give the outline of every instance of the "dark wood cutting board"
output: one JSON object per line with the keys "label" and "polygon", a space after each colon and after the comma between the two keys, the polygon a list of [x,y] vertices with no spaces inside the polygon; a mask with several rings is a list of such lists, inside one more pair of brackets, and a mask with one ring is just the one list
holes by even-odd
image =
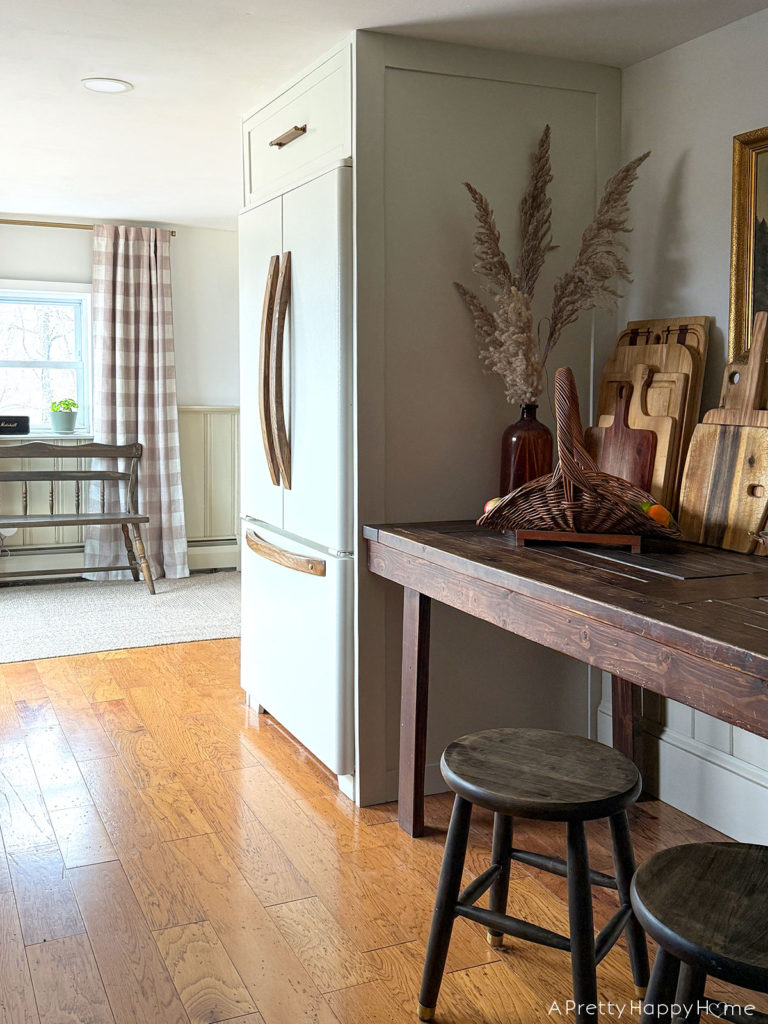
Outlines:
{"label": "dark wood cutting board", "polygon": [[602,471],[624,479],[647,491],[651,486],[657,441],[657,436],[652,430],[634,429],[629,426],[629,410],[633,388],[631,384],[625,383],[618,386],[613,420],[609,427],[591,427],[584,433],[587,450]]}

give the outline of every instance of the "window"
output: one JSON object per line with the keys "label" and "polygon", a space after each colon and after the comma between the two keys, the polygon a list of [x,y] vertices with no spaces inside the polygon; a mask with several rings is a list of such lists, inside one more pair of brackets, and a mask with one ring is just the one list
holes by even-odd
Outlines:
{"label": "window", "polygon": [[59,283],[0,281],[0,413],[30,416],[30,432],[50,432],[48,413],[52,401],[74,397],[78,404],[77,430],[87,432],[90,427],[91,388],[90,381],[91,338],[90,331],[90,286]]}

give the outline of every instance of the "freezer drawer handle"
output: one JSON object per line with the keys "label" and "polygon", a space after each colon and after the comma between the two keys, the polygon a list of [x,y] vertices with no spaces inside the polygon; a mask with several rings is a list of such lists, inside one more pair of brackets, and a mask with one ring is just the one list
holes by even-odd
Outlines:
{"label": "freezer drawer handle", "polygon": [[270,375],[270,415],[272,427],[273,444],[282,481],[286,490],[291,490],[291,449],[286,429],[283,387],[283,363],[285,322],[291,293],[291,254],[288,250],[282,255],[277,286],[277,314],[274,345],[272,345]]}
{"label": "freezer drawer handle", "polygon": [[252,530],[246,530],[246,541],[249,548],[259,556],[290,569],[312,575],[322,577],[326,576],[326,563],[323,559],[301,556],[269,543]]}
{"label": "freezer drawer handle", "polygon": [[260,335],[258,399],[263,445],[270,475],[273,485],[280,485],[280,475],[275,444],[272,418],[270,389],[271,383],[270,375],[272,360],[272,340],[275,302],[277,290],[280,262],[278,255],[273,255],[270,260],[265,290]]}
{"label": "freezer drawer handle", "polygon": [[269,142],[269,147],[276,147],[280,149],[304,135],[307,131],[307,124],[300,126],[296,125],[279,136]]}

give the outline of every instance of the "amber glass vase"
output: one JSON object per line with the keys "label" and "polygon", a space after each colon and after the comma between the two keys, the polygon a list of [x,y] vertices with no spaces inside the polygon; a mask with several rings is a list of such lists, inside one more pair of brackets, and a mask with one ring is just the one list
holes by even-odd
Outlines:
{"label": "amber glass vase", "polygon": [[502,439],[499,495],[504,496],[528,481],[552,472],[553,439],[552,434],[546,425],[537,420],[537,404],[526,404],[521,407],[522,414],[520,419],[506,428]]}

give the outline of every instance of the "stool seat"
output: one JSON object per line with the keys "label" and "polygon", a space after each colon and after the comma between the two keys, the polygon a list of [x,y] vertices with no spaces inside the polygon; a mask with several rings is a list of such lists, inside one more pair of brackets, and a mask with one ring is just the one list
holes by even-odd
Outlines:
{"label": "stool seat", "polygon": [[472,733],[453,742],[444,750],[441,762],[442,776],[453,791],[472,803],[503,814],[537,819],[563,821],[578,820],[583,821],[612,816],[635,801],[641,790],[641,778],[637,767],[618,751],[589,739],[549,730],[504,728]]}
{"label": "stool seat", "polygon": [[631,891],[632,903],[639,921],[655,941],[680,961],[703,968],[708,974],[755,991],[768,991],[768,883],[768,846],[733,843],[702,843],[674,847],[657,853],[641,866],[633,879]]}

